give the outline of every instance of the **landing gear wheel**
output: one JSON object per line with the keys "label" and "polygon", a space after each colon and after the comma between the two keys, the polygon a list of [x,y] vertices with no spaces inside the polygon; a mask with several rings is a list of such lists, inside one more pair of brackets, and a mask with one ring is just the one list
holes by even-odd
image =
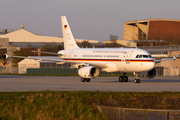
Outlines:
{"label": "landing gear wheel", "polygon": [[124,80],[123,76],[120,76],[119,78],[119,82],[123,82]]}
{"label": "landing gear wheel", "polygon": [[140,79],[135,79],[134,83],[135,82],[136,83],[140,83]]}
{"label": "landing gear wheel", "polygon": [[128,82],[128,77],[126,76],[124,76],[124,82]]}
{"label": "landing gear wheel", "polygon": [[81,82],[85,82],[86,79],[81,77]]}
{"label": "landing gear wheel", "polygon": [[86,78],[86,82],[90,82],[91,79],[90,78]]}
{"label": "landing gear wheel", "polygon": [[138,83],[140,83],[140,79],[138,79]]}

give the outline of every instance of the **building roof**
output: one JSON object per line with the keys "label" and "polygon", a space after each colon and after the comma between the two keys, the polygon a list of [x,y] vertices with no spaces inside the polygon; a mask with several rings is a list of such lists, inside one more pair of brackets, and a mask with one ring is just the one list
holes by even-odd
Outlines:
{"label": "building roof", "polygon": [[[0,35],[1,38],[9,38],[9,42],[63,42],[63,38],[59,37],[54,37],[44,36],[40,36],[30,32],[28,30],[24,29],[20,29],[16,31],[15,31],[2,35]],[[87,40],[91,43],[98,43],[98,41],[92,40]],[[74,39],[78,42],[82,42],[84,40],[82,39]]]}
{"label": "building roof", "polygon": [[125,21],[126,24],[137,23],[135,22],[141,23],[151,21],[171,21],[180,22],[180,20],[178,19],[170,19],[160,18],[158,19],[149,19],[139,20],[129,21]]}

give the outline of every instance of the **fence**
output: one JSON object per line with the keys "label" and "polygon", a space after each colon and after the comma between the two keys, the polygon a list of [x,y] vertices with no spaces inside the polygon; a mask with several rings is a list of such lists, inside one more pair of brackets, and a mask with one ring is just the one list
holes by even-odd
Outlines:
{"label": "fence", "polygon": [[[59,74],[60,75],[68,75],[66,74],[71,75],[76,75],[77,74],[77,70],[79,69],[76,68],[28,68],[27,70],[27,74],[44,74],[55,75]],[[118,72],[109,73],[105,72],[100,72],[101,75],[120,75],[120,73]]]}
{"label": "fence", "polygon": [[[0,67],[0,73],[6,73],[21,74],[21,73],[26,74],[47,74],[51,75],[49,74],[55,75],[60,74],[64,75],[66,74],[71,75],[75,75],[77,73],[77,69],[75,68],[57,68],[59,67],[53,68],[25,68],[21,67],[23,68],[13,67],[5,67],[7,68]],[[179,70],[180,68],[172,68],[160,67],[156,67],[156,75],[159,76],[179,76],[179,72],[180,72]],[[118,72],[110,73],[104,72],[100,72],[101,75],[112,75],[116,76],[121,74]],[[23,69],[23,73],[22,71]]]}
{"label": "fence", "polygon": [[52,74],[56,75],[58,74],[61,75],[65,75],[66,74],[71,75],[75,75],[77,73],[77,69],[75,68],[28,68],[27,70],[27,74],[45,74],[54,75]]}
{"label": "fence", "polygon": [[9,73],[18,74],[18,67],[7,67],[3,68],[5,67],[0,67],[0,73]]}
{"label": "fence", "polygon": [[180,110],[169,110],[153,109],[140,109],[124,108],[115,107],[105,106],[98,106],[99,110],[101,110],[104,115],[106,116],[108,120],[180,120]]}

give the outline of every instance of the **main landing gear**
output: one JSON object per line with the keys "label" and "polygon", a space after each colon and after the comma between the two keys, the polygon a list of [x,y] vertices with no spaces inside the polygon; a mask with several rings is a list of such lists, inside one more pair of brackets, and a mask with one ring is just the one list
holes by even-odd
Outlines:
{"label": "main landing gear", "polygon": [[122,77],[121,75],[119,78],[119,82],[124,82],[122,81],[127,82],[128,82],[128,77],[124,75],[126,74],[124,72]]}
{"label": "main landing gear", "polygon": [[81,82],[86,82],[84,81],[89,82],[90,82],[91,79],[89,78],[82,78],[81,76]]}

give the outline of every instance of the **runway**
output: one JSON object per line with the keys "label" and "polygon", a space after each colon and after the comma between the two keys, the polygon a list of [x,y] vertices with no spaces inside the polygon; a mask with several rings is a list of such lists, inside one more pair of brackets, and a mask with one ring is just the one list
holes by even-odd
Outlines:
{"label": "runway", "polygon": [[0,75],[0,90],[1,92],[6,91],[43,91],[47,90],[58,91],[112,91],[123,92],[127,91],[136,92],[158,92],[167,91],[176,92],[176,91],[180,92],[180,77],[156,77],[153,79],[142,79],[141,77],[141,83],[134,83],[134,78],[136,77],[129,77],[129,82],[125,83],[125,82],[122,83],[118,82],[118,77],[98,77],[94,79],[91,79],[91,82],[82,82],[80,81],[80,77],[76,76],[33,76],[13,75]]}

